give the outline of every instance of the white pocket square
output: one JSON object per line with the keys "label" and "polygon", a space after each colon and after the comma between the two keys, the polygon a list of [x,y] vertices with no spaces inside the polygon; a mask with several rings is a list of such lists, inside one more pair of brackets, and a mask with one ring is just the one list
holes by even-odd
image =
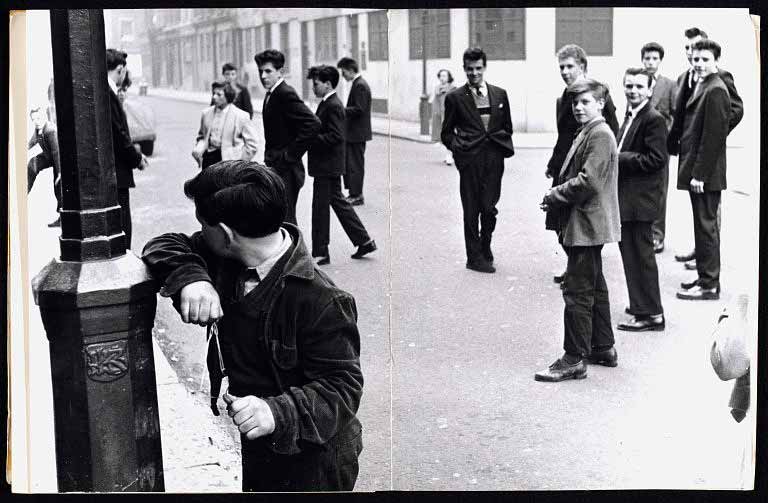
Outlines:
{"label": "white pocket square", "polygon": [[500,103],[499,106],[499,108],[503,108],[504,107],[503,103]]}

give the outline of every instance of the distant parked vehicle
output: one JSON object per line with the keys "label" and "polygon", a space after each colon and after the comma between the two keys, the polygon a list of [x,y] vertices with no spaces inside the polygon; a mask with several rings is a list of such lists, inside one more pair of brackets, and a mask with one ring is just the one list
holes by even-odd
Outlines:
{"label": "distant parked vehicle", "polygon": [[156,132],[155,128],[156,124],[154,113],[150,106],[143,103],[138,99],[126,97],[123,106],[126,114],[130,135],[133,142],[138,145],[144,155],[151,156],[154,149],[154,144],[156,137]]}

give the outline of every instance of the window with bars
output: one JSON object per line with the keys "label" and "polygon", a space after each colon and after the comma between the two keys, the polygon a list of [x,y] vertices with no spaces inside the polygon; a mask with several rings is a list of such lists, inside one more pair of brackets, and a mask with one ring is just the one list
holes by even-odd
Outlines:
{"label": "window with bars", "polygon": [[556,8],[556,50],[567,44],[576,44],[582,47],[589,56],[612,56],[613,28],[613,8]]}
{"label": "window with bars", "polygon": [[382,11],[368,13],[368,40],[369,52],[368,59],[371,61],[384,61],[388,60],[388,23],[387,10]]}
{"label": "window with bars", "polygon": [[336,18],[327,18],[315,20],[315,57],[318,62],[331,62],[336,63],[337,55],[337,29]]}
{"label": "window with bars", "polygon": [[427,44],[427,58],[450,58],[450,9],[411,9],[409,12],[409,59],[422,59],[422,41],[423,33],[422,20],[425,10],[427,14],[426,38]]}
{"label": "window with bars", "polygon": [[284,71],[288,72],[290,68],[290,61],[289,57],[290,53],[289,40],[289,23],[281,23],[280,26],[280,51],[284,54],[285,58]]}
{"label": "window with bars", "polygon": [[503,60],[524,60],[526,51],[525,42],[525,8],[489,8],[487,9],[470,9],[470,45],[480,47],[486,52],[488,59]]}

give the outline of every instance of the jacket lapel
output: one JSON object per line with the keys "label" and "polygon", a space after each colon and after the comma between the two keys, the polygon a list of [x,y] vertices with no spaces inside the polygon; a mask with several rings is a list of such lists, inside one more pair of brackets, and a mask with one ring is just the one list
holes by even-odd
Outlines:
{"label": "jacket lapel", "polygon": [[694,89],[685,106],[687,108],[691,106],[703,95],[705,90],[711,85],[712,79],[714,74],[708,76],[703,80],[699,82],[697,86]]}
{"label": "jacket lapel", "polygon": [[625,151],[625,147],[632,145],[632,143],[639,127],[640,123],[642,122],[643,118],[651,104],[650,99],[643,108],[639,110],[628,129],[625,133],[625,137],[622,143],[622,151]]}
{"label": "jacket lapel", "polygon": [[464,89],[463,98],[463,102],[467,108],[470,115],[475,118],[475,120],[480,127],[483,128],[482,120],[475,104],[474,98],[471,90],[469,84],[465,84]]}
{"label": "jacket lapel", "polygon": [[606,121],[601,117],[587,125],[578,133],[569,150],[558,175],[560,177],[566,172],[567,168],[575,153],[584,141],[589,131],[598,124]]}
{"label": "jacket lapel", "polygon": [[497,108],[498,102],[496,92],[492,87],[492,86],[486,83],[487,94],[489,103],[490,113],[488,125],[488,131],[492,131],[492,126],[494,122],[494,118],[498,115],[496,106]]}

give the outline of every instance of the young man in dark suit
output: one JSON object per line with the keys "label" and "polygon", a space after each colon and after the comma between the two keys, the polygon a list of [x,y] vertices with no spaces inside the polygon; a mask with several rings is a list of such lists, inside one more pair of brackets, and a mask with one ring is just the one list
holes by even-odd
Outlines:
{"label": "young man in dark suit", "polygon": [[[53,183],[54,193],[57,203],[56,209],[57,213],[61,208],[61,185],[57,131],[54,123],[48,120],[45,112],[41,106],[31,110],[30,114],[35,130],[28,142],[28,149],[33,149],[38,145],[37,154],[28,161],[28,193],[30,192],[38,174],[43,170],[52,167],[53,171]],[[47,227],[60,227],[60,217],[57,217],[53,222],[49,223]]]}
{"label": "young man in dark suit", "polygon": [[[246,86],[241,85],[238,81],[238,68],[231,63],[225,63],[222,67],[222,75],[225,81],[229,83],[236,91],[235,99],[231,102],[238,108],[248,113],[250,120],[253,116],[253,108],[250,94]],[[214,105],[213,101],[210,105]]]}
{"label": "young man in dark suit", "polygon": [[[487,62],[487,55],[480,48],[468,48],[463,55],[463,64],[468,83],[447,94],[445,100],[445,112],[441,137],[442,142],[453,154],[460,179],[460,194],[462,203],[465,244],[467,259],[466,268],[480,272],[489,273],[495,272],[491,247],[492,235],[496,225],[497,203],[500,197],[501,182],[504,169],[504,159],[514,155],[512,136],[513,131],[508,98],[504,89],[486,83],[484,78]],[[478,217],[481,222],[478,230]]]}
{"label": "young man in dark suit", "polygon": [[730,129],[729,120],[732,113],[731,98],[727,86],[718,73],[717,64],[721,54],[721,47],[714,41],[703,39],[693,44],[692,62],[698,78],[696,86],[683,107],[684,119],[684,129],[681,133],[678,175],[678,189],[689,191],[693,215],[697,278],[694,282],[684,284],[677,294],[678,298],[690,300],[719,300],[720,284],[720,221],[719,216],[721,191],[726,189],[726,139]]}
{"label": "young man in dark suit", "polygon": [[131,141],[125,112],[116,93],[127,72],[127,53],[113,49],[106,50],[108,84],[111,91],[109,95],[111,120],[116,176],[118,201],[122,211],[122,225],[126,238],[127,249],[131,247],[132,225],[129,189],[135,187],[133,169],[144,170],[148,164],[147,159]]}
{"label": "young man in dark suit", "polygon": [[[693,66],[692,58],[693,54],[693,45],[697,42],[708,38],[708,34],[695,26],[684,31],[686,56],[691,66],[677,78],[677,91],[674,120],[668,136],[667,144],[670,155],[679,155],[681,138],[686,127],[685,122],[686,115],[685,106],[692,94],[699,77]],[[730,72],[717,68],[718,75],[727,88],[729,96],[730,110],[728,120],[728,132],[732,131],[739,123],[743,117],[743,102],[736,89],[733,76]],[[695,261],[696,256],[695,249],[688,253],[676,255],[675,259],[680,262],[686,262],[685,269],[696,270]],[[681,286],[690,288],[696,285],[685,283]]]}
{"label": "young man in dark suit", "polygon": [[[587,78],[587,70],[588,64],[586,52],[579,45],[569,44],[560,48],[557,53],[558,64],[561,76],[566,86],[556,104],[556,117],[558,136],[545,172],[546,178],[553,178],[553,187],[556,183],[556,176],[561,170],[563,163],[576,135],[577,130],[580,126],[574,117],[572,107],[571,95],[567,92],[568,86]],[[615,114],[616,110],[610,95],[606,89],[605,104],[602,110],[602,114],[608,125],[615,134],[619,127]],[[545,229],[557,232],[558,226],[555,213],[547,213],[545,220]],[[562,283],[565,273],[554,276],[555,283]]]}
{"label": "young man in dark suit", "polygon": [[627,102],[627,115],[617,136],[619,163],[618,194],[621,222],[621,240],[619,244],[627,285],[629,301],[629,313],[633,315],[629,320],[618,324],[618,330],[635,331],[664,330],[665,323],[661,301],[657,266],[655,257],[652,225],[658,216],[668,160],[666,145],[667,130],[665,119],[652,105],[650,100],[653,78],[648,71],[638,68],[626,69],[624,77],[624,91]]}
{"label": "young man in dark suit", "polygon": [[[676,82],[660,73],[659,66],[664,57],[664,48],[656,42],[651,42],[644,45],[641,49],[641,60],[646,71],[651,74],[653,79],[652,94],[650,100],[651,106],[661,114],[665,119],[667,131],[671,128],[675,111],[675,106],[677,86]],[[666,225],[666,206],[669,176],[669,164],[663,169],[663,180],[658,219],[653,224],[654,252],[661,253],[664,249],[664,244]]]}
{"label": "young man in dark suit", "polygon": [[359,73],[358,63],[353,59],[345,56],[336,64],[345,80],[352,83],[350,89],[345,110],[346,116],[346,173],[344,177],[345,185],[349,192],[349,200],[352,205],[364,205],[364,194],[363,196],[365,154],[366,142],[372,140],[371,117],[371,91],[368,84]]}
{"label": "young man in dark suit", "polygon": [[314,177],[312,207],[312,255],[317,265],[325,265],[330,263],[329,249],[330,221],[329,209],[333,208],[346,234],[358,249],[351,258],[358,259],[377,249],[375,241],[371,239],[351,204],[341,193],[341,176],[345,171],[345,109],[335,91],[339,78],[339,71],[332,66],[320,65],[309,69],[307,78],[313,82],[314,95],[321,100],[316,111],[317,116],[321,122],[321,130],[313,139],[308,150],[308,174]]}
{"label": "young man in dark suit", "polygon": [[263,103],[262,115],[265,140],[265,149],[264,160],[266,165],[274,169],[284,181],[288,198],[288,210],[285,221],[296,224],[296,205],[299,192],[305,181],[305,172],[302,158],[314,136],[318,134],[321,126],[319,120],[305,104],[292,87],[285,82],[282,75],[282,69],[285,63],[285,57],[280,51],[269,49],[257,54],[254,58],[258,66],[261,83],[267,91]]}
{"label": "young man in dark suit", "polygon": [[564,355],[547,368],[535,374],[536,381],[558,382],[569,379],[584,379],[587,375],[586,359],[591,363],[614,367],[618,364],[610,315],[610,306],[607,285],[603,274],[601,252],[604,244],[619,241],[621,229],[617,188],[618,172],[618,160],[615,135],[602,116],[607,89],[604,85],[591,79],[585,79],[568,86],[574,116],[581,125],[556,177],[556,185],[547,191],[541,204],[542,211],[557,212],[560,225],[557,235],[568,256],[567,272],[563,286],[564,310]]}

